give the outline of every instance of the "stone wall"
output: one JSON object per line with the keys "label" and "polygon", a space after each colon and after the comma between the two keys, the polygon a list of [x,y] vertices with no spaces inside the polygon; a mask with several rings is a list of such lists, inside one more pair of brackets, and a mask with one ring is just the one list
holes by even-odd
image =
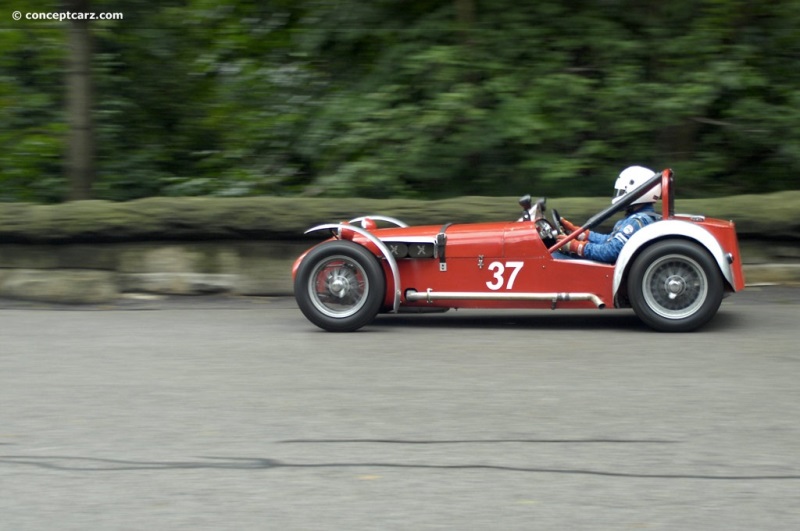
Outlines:
{"label": "stone wall", "polygon": [[[310,239],[302,241],[169,241],[89,244],[0,244],[0,297],[48,302],[97,304],[112,301],[127,293],[144,293],[166,295],[196,295],[221,293],[245,296],[282,296],[292,294],[291,269],[293,259],[316,242]],[[800,284],[800,247],[794,244],[777,245],[744,239],[741,243],[747,284],[768,283]]]}
{"label": "stone wall", "polygon": [[[516,198],[462,197],[435,201],[261,197],[241,198],[150,198],[121,203],[102,201],[78,201],[55,205],[0,203],[0,296],[54,302],[81,303],[103,303],[126,293],[150,293],[170,295],[221,293],[258,296],[288,295],[292,292],[291,269],[293,259],[315,242],[314,238],[301,236],[310,226],[379,212],[415,225],[516,219],[520,214]],[[799,283],[800,245],[800,190],[771,194],[705,199],[678,199],[676,210],[724,219],[736,219],[748,283],[767,282]],[[573,220],[585,220],[607,206],[609,198],[552,198],[547,204]]]}
{"label": "stone wall", "polygon": [[189,295],[227,293],[246,296],[287,295],[292,294],[291,267],[294,259],[315,242],[259,241],[215,241],[209,242],[146,242],[128,243],[37,245],[13,244],[0,245],[0,297],[67,303],[95,303],[111,301],[124,293],[152,293],[172,295]]}

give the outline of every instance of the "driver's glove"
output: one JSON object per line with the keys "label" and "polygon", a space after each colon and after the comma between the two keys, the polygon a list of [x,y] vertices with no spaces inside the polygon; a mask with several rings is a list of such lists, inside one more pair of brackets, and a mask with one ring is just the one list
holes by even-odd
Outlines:
{"label": "driver's glove", "polygon": [[[563,226],[570,234],[580,228],[568,220],[562,217],[561,219],[561,223]],[[576,240],[587,240],[589,235],[589,230],[585,230],[577,236]]]}
{"label": "driver's glove", "polygon": [[[559,249],[562,253],[576,255],[582,257],[584,256],[584,249],[587,242],[585,241],[580,241],[573,239]],[[566,239],[567,236],[563,235],[559,235],[556,240],[560,241]]]}

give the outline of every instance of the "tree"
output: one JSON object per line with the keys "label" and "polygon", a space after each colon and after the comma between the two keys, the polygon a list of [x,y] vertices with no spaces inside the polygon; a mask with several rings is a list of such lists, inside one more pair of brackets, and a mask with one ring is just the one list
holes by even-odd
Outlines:
{"label": "tree", "polygon": [[[88,19],[71,19],[67,30],[68,36],[68,64],[66,73],[67,83],[66,111],[69,128],[67,145],[66,172],[70,187],[69,198],[74,200],[90,198],[92,184],[94,180],[94,145],[92,111],[93,96],[91,67],[92,59],[91,37]],[[66,5],[69,11],[75,13],[91,13],[91,5],[89,0],[67,0]]]}

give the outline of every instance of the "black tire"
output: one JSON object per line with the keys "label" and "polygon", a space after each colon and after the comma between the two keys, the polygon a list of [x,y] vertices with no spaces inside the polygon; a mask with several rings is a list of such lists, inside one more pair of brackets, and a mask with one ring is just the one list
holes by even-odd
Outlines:
{"label": "black tire", "polygon": [[724,290],[723,280],[717,263],[706,249],[691,241],[672,239],[658,242],[642,251],[633,264],[628,275],[628,293],[631,304],[637,316],[646,324],[655,330],[669,332],[688,332],[703,326],[714,317],[721,303]]}
{"label": "black tire", "polygon": [[386,283],[383,270],[376,257],[368,250],[362,246],[349,241],[335,240],[321,244],[310,251],[302,261],[295,276],[294,293],[298,306],[307,319],[324,330],[335,332],[347,332],[354,331],[371,322],[379,311],[385,296]]}

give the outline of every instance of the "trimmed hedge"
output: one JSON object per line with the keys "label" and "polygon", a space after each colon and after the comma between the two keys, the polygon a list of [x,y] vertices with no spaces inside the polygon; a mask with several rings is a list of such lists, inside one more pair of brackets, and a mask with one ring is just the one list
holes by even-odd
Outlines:
{"label": "trimmed hedge", "polygon": [[[521,214],[516,198],[466,197],[434,201],[259,197],[241,198],[174,198],[156,197],[127,202],[82,201],[53,205],[0,203],[0,243],[55,243],[166,240],[271,239],[302,239],[304,230],[314,225],[349,219],[360,215],[381,214],[395,217],[413,225],[508,220],[516,219]],[[733,196],[715,199],[676,200],[676,211],[734,220],[741,238],[791,239],[800,241],[800,190],[770,194]],[[609,205],[609,198],[548,198],[548,211],[555,206],[563,216],[578,224]]]}

